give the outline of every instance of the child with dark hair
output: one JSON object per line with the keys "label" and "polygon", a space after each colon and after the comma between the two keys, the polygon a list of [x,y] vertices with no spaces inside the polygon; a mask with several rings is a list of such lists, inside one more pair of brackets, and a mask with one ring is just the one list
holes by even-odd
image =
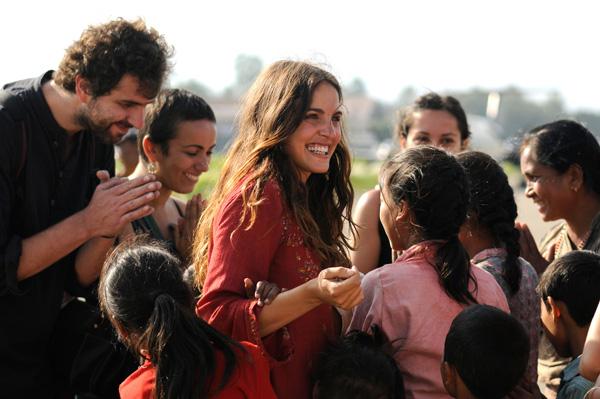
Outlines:
{"label": "child with dark hair", "polygon": [[101,278],[98,292],[102,309],[112,323],[120,338],[133,352],[144,360],[143,364],[120,385],[121,398],[165,399],[169,398],[178,399],[251,397],[256,398],[275,398],[269,379],[269,369],[267,361],[256,346],[246,342],[238,343],[217,331],[195,315],[193,307],[194,300],[183,278],[179,260],[159,242],[137,240],[122,243],[106,261]]}
{"label": "child with dark hair", "polygon": [[468,151],[457,155],[458,162],[464,167],[470,182],[471,201],[469,207],[467,220],[461,228],[459,237],[474,264],[492,274],[506,295],[512,315],[521,322],[528,334],[530,345],[529,362],[525,378],[520,387],[532,393],[540,391],[537,385],[537,367],[540,326],[539,299],[535,290],[539,280],[535,269],[526,261],[520,257],[519,233],[515,226],[515,220],[517,216],[517,208],[512,189],[504,172],[500,165],[488,155],[478,151]]}
{"label": "child with dark hair", "polygon": [[517,384],[524,374],[527,364],[529,349],[529,341],[526,331],[517,319],[502,311],[488,305],[474,305],[465,309],[453,320],[445,340],[444,355],[441,372],[445,388],[451,396],[460,399],[500,399],[509,393]]}
{"label": "child with dark hair", "polygon": [[404,399],[404,393],[403,380],[392,356],[387,353],[388,340],[377,325],[373,325],[371,334],[356,330],[351,331],[334,344],[330,345],[320,357],[315,368],[315,383],[313,391],[313,399]]}
{"label": "child with dark hair", "polygon": [[466,218],[469,199],[469,184],[464,170],[452,155],[443,150],[428,146],[421,146],[404,151],[385,163],[380,174],[381,199],[380,216],[392,248],[403,252],[395,262],[367,273],[362,282],[365,298],[354,310],[349,328],[367,331],[373,323],[380,326],[394,347],[394,358],[404,378],[407,398],[448,398],[438,370],[442,355],[445,336],[454,317],[466,306],[476,303],[485,303],[508,311],[507,299],[498,284],[490,274],[470,264],[469,256],[458,237],[459,230]]}
{"label": "child with dark hair", "polygon": [[552,262],[542,276],[538,288],[538,292],[541,298],[541,320],[546,334],[558,354],[563,357],[572,357],[573,359],[564,369],[561,374],[561,379],[557,399],[574,398],[582,398],[587,391],[592,387],[593,383],[579,374],[579,364],[587,333],[595,311],[600,299],[600,255],[586,250],[570,252]]}

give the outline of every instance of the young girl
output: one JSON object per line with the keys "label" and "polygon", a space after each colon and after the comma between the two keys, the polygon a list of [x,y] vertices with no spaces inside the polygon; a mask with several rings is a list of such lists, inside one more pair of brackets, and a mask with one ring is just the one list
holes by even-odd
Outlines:
{"label": "young girl", "polygon": [[120,385],[120,397],[125,399],[184,398],[189,399],[204,398],[275,398],[269,381],[268,364],[256,346],[248,343],[238,344],[212,328],[194,314],[193,299],[187,286],[183,280],[178,259],[158,242],[125,242],[118,247],[105,263],[98,291],[102,310],[111,321],[122,341],[145,361],[140,367]]}
{"label": "young girl", "polygon": [[530,344],[529,360],[525,378],[520,387],[532,393],[537,393],[537,365],[540,324],[539,320],[540,316],[539,298],[535,290],[539,280],[535,269],[526,261],[519,257],[519,233],[515,226],[515,220],[517,216],[517,209],[512,189],[503,170],[489,155],[474,151],[457,154],[457,159],[466,171],[470,184],[470,202],[467,219],[461,228],[459,238],[474,264],[492,274],[506,295],[512,316],[520,321],[528,335]]}
{"label": "young girl", "polygon": [[[318,67],[304,62],[282,61],[272,65],[261,74],[250,90],[242,108],[237,136],[227,155],[220,179],[203,214],[195,248],[197,275],[204,292],[197,306],[197,314],[221,331],[238,339],[256,343],[270,358],[273,366],[272,380],[277,396],[284,398],[310,398],[312,390],[309,378],[311,364],[327,342],[340,332],[332,305],[350,309],[362,299],[359,272],[346,267],[350,264],[345,252],[349,244],[343,232],[345,219],[349,220],[353,194],[349,179],[350,159],[342,127],[342,102],[340,86],[334,76]],[[247,299],[244,284],[246,277],[254,282],[265,280],[285,289],[267,306],[259,307],[256,299]]]}
{"label": "young girl", "polygon": [[195,195],[186,203],[172,196],[173,192],[188,194],[193,191],[200,175],[208,170],[212,153],[216,144],[215,116],[210,106],[201,98],[185,90],[168,89],[162,91],[146,110],[144,126],[138,136],[140,160],[131,178],[153,173],[161,183],[160,195],[151,204],[154,209],[153,214],[137,220],[125,229],[122,236],[133,233],[146,234],[153,238],[166,242],[182,260],[182,265],[187,266],[190,262],[193,236],[202,208],[202,200],[200,195]]}
{"label": "young girl", "polygon": [[[416,99],[415,102],[401,112],[398,125],[396,127],[396,138],[401,150],[421,145],[430,145],[447,150],[452,153],[457,153],[467,148],[471,136],[466,115],[460,103],[452,96],[441,96],[435,93],[429,93]],[[355,218],[357,225],[357,239],[351,254],[352,263],[363,273],[392,262],[392,252],[389,242],[379,218],[380,196],[380,190],[376,188],[365,193],[359,198],[356,209]]]}
{"label": "young girl", "polygon": [[508,312],[508,306],[504,293],[490,274],[470,265],[469,257],[458,238],[459,229],[466,219],[469,196],[468,182],[464,171],[453,156],[442,150],[428,146],[420,146],[405,151],[386,162],[382,168],[380,184],[382,194],[380,216],[393,249],[403,252],[395,262],[368,273],[363,280],[364,301],[356,307],[349,328],[367,331],[372,324],[379,325],[394,347],[394,358],[403,376],[407,398],[448,398],[439,371],[446,334],[454,317],[467,305],[475,303],[489,304]]}

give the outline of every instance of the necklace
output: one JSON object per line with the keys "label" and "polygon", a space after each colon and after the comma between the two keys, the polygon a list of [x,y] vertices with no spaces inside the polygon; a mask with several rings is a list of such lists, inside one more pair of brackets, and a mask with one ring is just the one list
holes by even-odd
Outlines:
{"label": "necklace", "polygon": [[[570,236],[568,235],[567,226],[565,223],[562,228],[561,234],[559,234],[558,238],[554,246],[554,252],[556,257],[560,253],[559,251],[564,240],[565,235],[570,243],[573,243],[577,250],[583,250],[591,233],[591,228],[587,231],[583,238],[580,239],[575,242],[572,241]],[[569,248],[570,251],[573,248]]]}

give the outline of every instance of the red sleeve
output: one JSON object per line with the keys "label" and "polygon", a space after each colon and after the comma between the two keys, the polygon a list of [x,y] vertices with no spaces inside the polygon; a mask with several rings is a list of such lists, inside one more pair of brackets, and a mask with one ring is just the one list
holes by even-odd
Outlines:
{"label": "red sleeve", "polygon": [[237,340],[245,340],[258,345],[263,351],[267,352],[279,361],[286,361],[291,353],[291,348],[285,348],[275,343],[284,341],[281,336],[287,334],[285,328],[261,339],[258,332],[258,315],[261,309],[254,300],[247,299],[242,280],[247,277],[256,283],[261,280],[270,281],[269,276],[270,267],[282,242],[283,230],[282,220],[283,210],[279,190],[275,183],[270,182],[265,185],[261,204],[257,207],[256,219],[251,229],[247,230],[248,220],[245,220],[243,226],[238,228],[242,210],[242,198],[239,192],[226,201],[215,218],[212,229],[213,235],[209,252],[208,269],[202,296],[197,305],[196,313],[214,327]]}
{"label": "red sleeve", "polygon": [[262,354],[258,347],[247,342],[241,342],[248,354],[248,362],[240,362],[239,366],[240,370],[240,387],[247,398],[275,399],[277,398],[272,387],[270,379],[270,373],[269,362]]}
{"label": "red sleeve", "polygon": [[155,396],[155,383],[156,369],[147,361],[135,371],[124,381],[119,385],[119,395],[121,399],[153,399]]}

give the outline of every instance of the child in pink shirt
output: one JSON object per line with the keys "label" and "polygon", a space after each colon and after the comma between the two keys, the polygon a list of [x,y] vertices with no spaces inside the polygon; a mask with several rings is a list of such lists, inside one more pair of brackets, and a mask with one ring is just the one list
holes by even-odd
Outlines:
{"label": "child in pink shirt", "polygon": [[383,166],[380,183],[382,196],[380,217],[393,249],[403,252],[395,262],[368,273],[362,283],[365,300],[355,308],[349,328],[367,331],[372,324],[378,324],[393,345],[394,358],[404,378],[406,398],[450,398],[443,387],[440,372],[445,338],[454,317],[466,306],[476,303],[488,304],[508,312],[507,300],[502,290],[490,274],[470,264],[468,255],[458,239],[458,232],[466,217],[469,195],[468,183],[464,170],[448,152],[428,146],[422,146],[399,153]]}

